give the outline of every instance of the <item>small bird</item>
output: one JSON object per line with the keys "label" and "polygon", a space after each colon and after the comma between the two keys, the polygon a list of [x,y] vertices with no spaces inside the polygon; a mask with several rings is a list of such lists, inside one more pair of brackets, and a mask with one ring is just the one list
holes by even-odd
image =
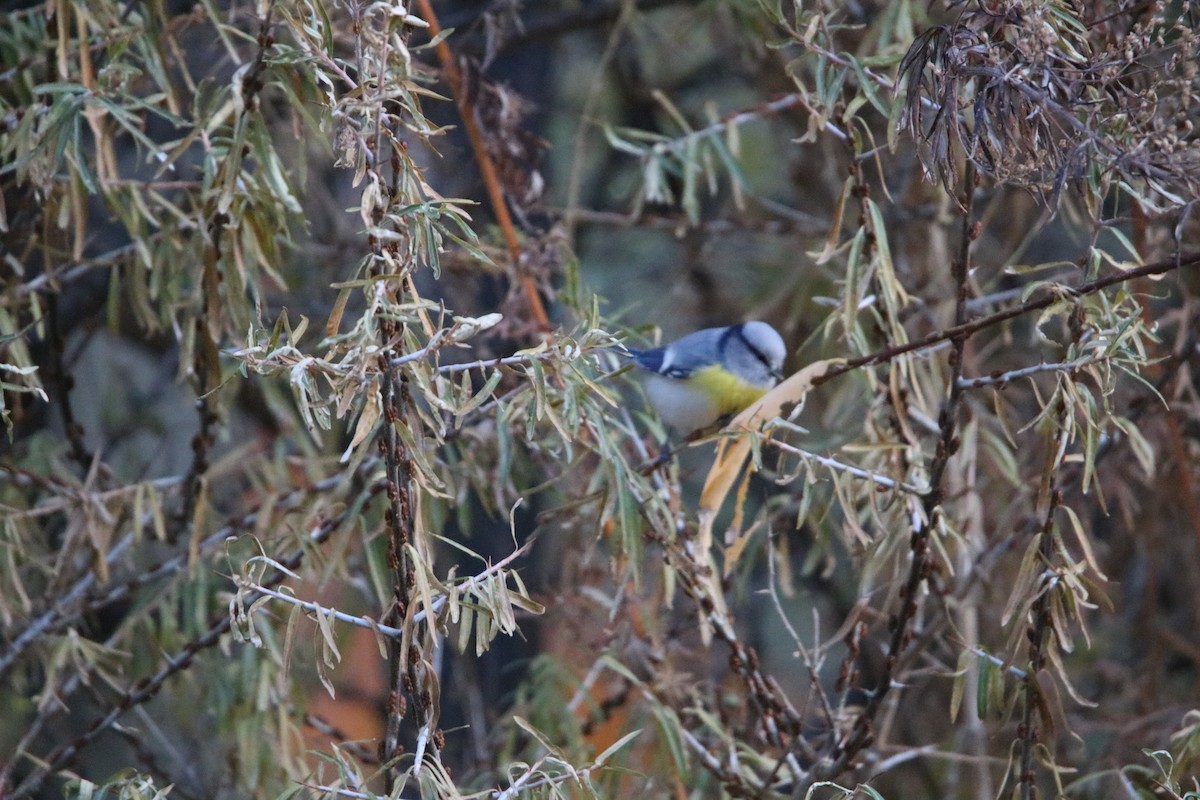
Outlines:
{"label": "small bird", "polygon": [[782,366],[787,354],[784,340],[772,326],[759,320],[724,327],[702,329],[661,347],[649,350],[629,350],[635,363],[649,372],[644,381],[647,396],[662,420],[680,433],[689,433],[707,427],[719,419],[742,410],[761,397],[782,378]]}

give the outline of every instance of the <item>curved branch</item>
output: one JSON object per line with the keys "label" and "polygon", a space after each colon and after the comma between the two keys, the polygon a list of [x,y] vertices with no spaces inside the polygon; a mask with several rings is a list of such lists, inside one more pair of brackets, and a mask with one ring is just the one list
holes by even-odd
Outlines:
{"label": "curved branch", "polygon": [[1091,295],[1115,285],[1142,277],[1165,274],[1176,270],[1200,266],[1200,251],[1164,259],[1133,269],[1096,279],[1073,287],[1060,285],[1042,287],[1042,295],[1001,311],[935,332],[917,340],[887,348],[834,365],[822,376],[814,380],[814,386],[861,367],[884,363],[898,356],[971,335],[1005,321],[1047,308],[1063,298],[1080,298]]}

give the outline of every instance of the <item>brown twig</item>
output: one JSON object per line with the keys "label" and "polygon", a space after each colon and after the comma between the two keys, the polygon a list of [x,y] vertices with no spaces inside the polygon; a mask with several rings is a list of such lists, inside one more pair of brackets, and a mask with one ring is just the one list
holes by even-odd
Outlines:
{"label": "brown twig", "polygon": [[[384,364],[382,370],[385,421],[378,442],[385,464],[388,504],[385,516],[388,539],[387,556],[393,583],[393,606],[383,620],[397,627],[407,624],[413,576],[407,553],[412,523],[408,479],[409,457],[396,429],[396,425],[405,424],[403,409],[405,392],[398,386],[392,372]],[[411,665],[406,645],[413,646],[410,633],[406,640],[388,640],[389,693],[384,737],[380,741],[380,762],[392,762],[404,751],[400,742],[400,730],[408,705],[405,695],[411,695],[413,687],[409,674]],[[396,770],[388,769],[386,790],[390,793],[394,787]]]}
{"label": "brown twig", "polygon": [[[943,480],[950,460],[959,448],[957,416],[963,391],[961,380],[965,344],[970,333],[960,333],[950,339],[952,345],[947,395],[938,419],[939,434],[935,454],[929,469],[929,489],[921,499],[923,522],[911,537],[910,546],[912,557],[908,575],[899,592],[901,606],[889,622],[891,633],[887,656],[877,685],[846,739],[835,748],[831,763],[821,774],[838,775],[851,764],[856,755],[874,740],[873,722],[891,688],[902,657],[910,642],[910,625],[918,610],[917,598],[921,584],[932,575],[934,563],[930,553],[930,536],[938,526],[943,496]],[[970,286],[971,245],[977,235],[972,216],[975,174],[968,161],[962,205],[962,225],[959,254],[951,266],[956,287],[955,328],[964,327]]]}
{"label": "brown twig", "polygon": [[[218,348],[221,308],[221,285],[224,279],[220,265],[224,235],[231,222],[229,213],[221,208],[218,197],[214,195],[207,202],[204,210],[206,234],[200,285],[201,308],[194,321],[195,341],[192,356],[198,430],[192,441],[193,460],[184,487],[183,503],[174,535],[192,526],[199,515],[209,466],[209,451],[215,439],[215,426],[219,421],[212,395],[221,382]],[[255,59],[241,78],[242,115],[243,119],[257,111],[260,93],[264,87],[261,77],[267,66],[267,54],[274,43],[272,28],[273,2],[268,2],[260,19]],[[218,176],[240,167],[238,159],[248,159],[248,151],[232,150],[219,165]]]}
{"label": "brown twig", "polygon": [[1002,322],[1044,309],[1063,299],[1077,299],[1094,294],[1106,288],[1141,277],[1165,274],[1178,269],[1200,266],[1200,252],[1160,260],[1137,268],[1102,277],[1073,287],[1058,284],[1040,289],[1044,294],[1004,310],[938,331],[919,339],[847,360],[830,368],[824,375],[814,380],[814,385],[822,384],[835,377],[852,371],[860,367],[883,363],[903,354],[920,350],[962,337],[966,337]]}
{"label": "brown twig", "polygon": [[1053,530],[1055,512],[1062,503],[1062,493],[1056,478],[1064,438],[1070,434],[1066,420],[1066,402],[1060,398],[1056,412],[1057,424],[1048,449],[1043,475],[1039,503],[1044,510],[1041,516],[1039,551],[1039,567],[1043,572],[1038,595],[1031,608],[1029,628],[1027,632],[1029,665],[1024,677],[1024,702],[1018,734],[1020,750],[1018,782],[1021,800],[1032,800],[1036,795],[1036,774],[1033,769],[1036,749],[1041,739],[1036,717],[1038,709],[1044,707],[1038,677],[1045,665],[1047,637],[1053,629],[1050,613],[1054,587],[1044,585],[1054,577],[1051,568],[1055,550]]}

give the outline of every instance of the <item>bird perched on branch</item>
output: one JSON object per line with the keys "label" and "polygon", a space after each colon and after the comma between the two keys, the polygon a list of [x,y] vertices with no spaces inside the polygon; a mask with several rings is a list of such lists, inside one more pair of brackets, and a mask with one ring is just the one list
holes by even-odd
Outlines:
{"label": "bird perched on branch", "polygon": [[784,340],[773,327],[761,321],[752,321],[725,327],[702,329],[661,347],[648,350],[629,350],[636,364],[648,372],[644,384],[648,398],[662,420],[680,433],[689,433],[708,426],[722,418],[742,410],[761,397],[782,378],[782,366],[787,354]]}

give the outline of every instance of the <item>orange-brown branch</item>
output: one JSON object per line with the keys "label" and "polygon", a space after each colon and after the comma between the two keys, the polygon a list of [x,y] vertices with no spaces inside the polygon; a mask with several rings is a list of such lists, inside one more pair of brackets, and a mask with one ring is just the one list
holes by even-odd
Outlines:
{"label": "orange-brown branch", "polygon": [[[551,326],[543,303],[534,280],[521,270],[521,247],[494,164],[487,151],[483,136],[467,93],[463,90],[462,77],[452,51],[446,41],[442,40],[435,46],[442,68],[443,74],[458,107],[495,214],[504,236],[514,270],[528,298],[531,313],[535,322],[544,330],[549,330]],[[428,24],[430,37],[436,38],[442,30],[430,0],[417,0],[422,16]]]}

